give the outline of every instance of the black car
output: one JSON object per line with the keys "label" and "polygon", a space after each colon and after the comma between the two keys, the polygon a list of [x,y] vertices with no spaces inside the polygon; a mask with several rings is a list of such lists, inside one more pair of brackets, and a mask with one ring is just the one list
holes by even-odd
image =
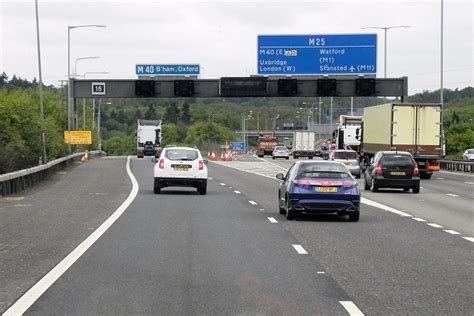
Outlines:
{"label": "black car", "polygon": [[409,152],[383,151],[377,153],[364,173],[364,189],[376,192],[381,188],[399,188],[408,191],[412,189],[413,193],[419,193],[420,187],[420,175],[417,164],[412,156]]}

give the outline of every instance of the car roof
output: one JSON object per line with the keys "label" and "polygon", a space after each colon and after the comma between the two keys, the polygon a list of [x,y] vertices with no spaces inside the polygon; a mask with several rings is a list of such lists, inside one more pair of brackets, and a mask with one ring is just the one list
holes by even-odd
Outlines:
{"label": "car roof", "polygon": [[308,164],[316,163],[325,164],[330,164],[345,165],[342,163],[337,161],[321,160],[300,160],[295,162],[295,165]]}
{"label": "car roof", "polygon": [[165,146],[164,150],[175,150],[179,149],[192,150],[199,151],[198,149],[190,147],[179,147],[175,146],[177,147],[170,147],[166,148]]}
{"label": "car roof", "polygon": [[344,149],[337,149],[332,151],[336,152],[356,152],[354,150]]}
{"label": "car roof", "polygon": [[412,154],[408,152],[404,151],[382,151],[381,153],[384,155],[397,155],[395,154],[400,155],[400,154],[403,155],[409,155],[411,156]]}

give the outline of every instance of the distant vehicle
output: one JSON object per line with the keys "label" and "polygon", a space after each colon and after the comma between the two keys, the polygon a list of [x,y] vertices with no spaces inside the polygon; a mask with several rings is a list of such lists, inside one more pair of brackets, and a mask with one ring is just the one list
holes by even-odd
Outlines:
{"label": "distant vehicle", "polygon": [[300,157],[308,157],[309,159],[313,159],[313,157],[318,155],[315,144],[315,132],[309,131],[295,131],[293,138],[293,159],[297,159]]}
{"label": "distant vehicle", "polygon": [[207,191],[207,181],[208,171],[206,165],[208,161],[203,159],[198,149],[193,148],[183,147],[173,147],[169,148],[164,148],[157,163],[154,168],[154,193],[157,194],[161,193],[161,189],[170,186],[193,187],[197,188],[198,193],[205,195]]}
{"label": "distant vehicle", "polygon": [[279,146],[283,146],[289,149],[292,149],[292,139],[288,137],[284,137],[282,140],[280,137],[279,142]]}
{"label": "distant vehicle", "polygon": [[138,119],[137,126],[137,157],[142,158],[145,156],[155,156],[156,158],[160,155],[161,149],[161,120],[146,120]]}
{"label": "distant vehicle", "polygon": [[412,190],[415,193],[419,193],[420,187],[420,173],[416,162],[410,153],[406,152],[383,151],[377,153],[371,163],[366,170],[364,174],[364,189],[376,192],[381,188],[400,188],[406,191]]}
{"label": "distant vehicle", "polygon": [[474,161],[474,149],[467,149],[463,154],[463,160],[466,161]]}
{"label": "distant vehicle", "polygon": [[291,220],[301,213],[336,213],[339,215],[349,215],[349,221],[359,221],[360,198],[361,196],[357,183],[348,170],[342,163],[330,161],[309,161],[298,161],[293,164],[285,177],[281,172],[275,176],[282,181],[278,191],[278,201],[280,214],[285,214],[287,219]]}
{"label": "distant vehicle", "polygon": [[272,153],[272,159],[280,158],[284,158],[288,160],[289,160],[290,152],[285,146],[277,146]]}
{"label": "distant vehicle", "polygon": [[319,156],[325,160],[328,160],[329,158],[330,150],[328,146],[326,145],[322,145],[319,150]]}
{"label": "distant vehicle", "polygon": [[360,141],[357,136],[360,129],[361,129],[363,118],[362,116],[355,116],[341,115],[338,124],[338,128],[334,132],[334,137],[337,149],[351,149],[359,152]]}
{"label": "distant vehicle", "polygon": [[428,104],[402,103],[398,104],[391,103],[387,104],[364,108],[362,132],[359,136],[361,143],[361,166],[364,171],[368,163],[375,154],[380,151],[405,151],[410,152],[418,165],[421,179],[430,179],[433,172],[440,170],[440,165],[438,160],[442,158],[444,154],[442,137],[443,133],[441,119],[442,112],[440,104]]}
{"label": "distant vehicle", "polygon": [[265,156],[266,155],[272,155],[273,150],[278,146],[278,139],[275,133],[265,134],[261,133],[258,138],[257,141],[257,156],[261,158]]}
{"label": "distant vehicle", "polygon": [[284,122],[283,125],[283,130],[293,130],[294,128],[294,123],[290,122]]}
{"label": "distant vehicle", "polygon": [[343,163],[356,178],[360,178],[361,176],[361,172],[359,164],[358,153],[353,150],[342,150],[338,149],[331,152],[329,159]]}

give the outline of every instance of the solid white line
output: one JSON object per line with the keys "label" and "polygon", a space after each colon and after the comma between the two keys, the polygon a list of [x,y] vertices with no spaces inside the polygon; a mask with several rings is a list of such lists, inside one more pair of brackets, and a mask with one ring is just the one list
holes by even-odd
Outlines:
{"label": "solid white line", "polygon": [[276,164],[266,160],[263,158],[261,158],[257,156],[254,156],[259,159],[260,159],[260,160],[265,162],[276,167],[285,171],[289,170],[285,168]]}
{"label": "solid white line", "polygon": [[445,178],[438,177],[440,178],[435,178],[439,180],[444,180]]}
{"label": "solid white line", "polygon": [[461,237],[464,239],[469,241],[474,242],[474,237]]}
{"label": "solid white line", "polygon": [[241,194],[241,192],[236,190],[235,189],[234,193],[239,194]]}
{"label": "solid white line", "polygon": [[459,235],[462,234],[458,232],[453,230],[442,230],[450,234],[455,235]]}
{"label": "solid white line", "polygon": [[296,244],[292,245],[294,249],[299,253],[297,254],[305,254],[305,255],[309,253],[300,245],[294,245]]}
{"label": "solid white line", "polygon": [[275,218],[271,217],[267,217],[270,222],[273,223],[278,223],[278,222]]}
{"label": "solid white line", "polygon": [[401,216],[410,217],[412,217],[413,216],[409,214],[402,211],[397,210],[388,206],[382,204],[362,197],[361,199],[361,203],[378,208],[383,209],[383,210],[397,214]]}
{"label": "solid white line", "polygon": [[351,316],[362,316],[364,315],[360,309],[351,301],[340,301],[340,303],[347,311]]}
{"label": "solid white line", "polygon": [[223,183],[220,183],[221,186],[225,186],[227,184]]}
{"label": "solid white line", "polygon": [[458,197],[459,195],[449,193],[445,195],[453,197]]}
{"label": "solid white line", "polygon": [[249,203],[253,205],[257,205],[257,203],[251,200],[249,200]]}
{"label": "solid white line", "polygon": [[130,168],[130,155],[127,159],[126,170],[128,175],[132,183],[132,189],[129,195],[126,199],[109,218],[70,253],[31,288],[12,305],[9,309],[5,311],[4,316],[21,315],[53,284],[105,233],[124,212],[136,197],[139,189],[139,185]]}
{"label": "solid white line", "polygon": [[419,222],[425,222],[427,221],[421,218],[413,217],[412,219]]}
{"label": "solid white line", "polygon": [[435,228],[442,228],[444,227],[440,225],[435,223],[427,223],[427,225],[428,225]]}

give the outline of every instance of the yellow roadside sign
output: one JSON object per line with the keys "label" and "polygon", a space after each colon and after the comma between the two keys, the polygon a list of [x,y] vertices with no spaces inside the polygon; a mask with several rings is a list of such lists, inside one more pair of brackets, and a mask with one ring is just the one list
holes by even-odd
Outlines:
{"label": "yellow roadside sign", "polygon": [[92,144],[92,135],[91,131],[70,131],[71,135],[71,137],[69,137],[69,131],[64,131],[64,136],[65,144],[84,145],[88,145]]}

